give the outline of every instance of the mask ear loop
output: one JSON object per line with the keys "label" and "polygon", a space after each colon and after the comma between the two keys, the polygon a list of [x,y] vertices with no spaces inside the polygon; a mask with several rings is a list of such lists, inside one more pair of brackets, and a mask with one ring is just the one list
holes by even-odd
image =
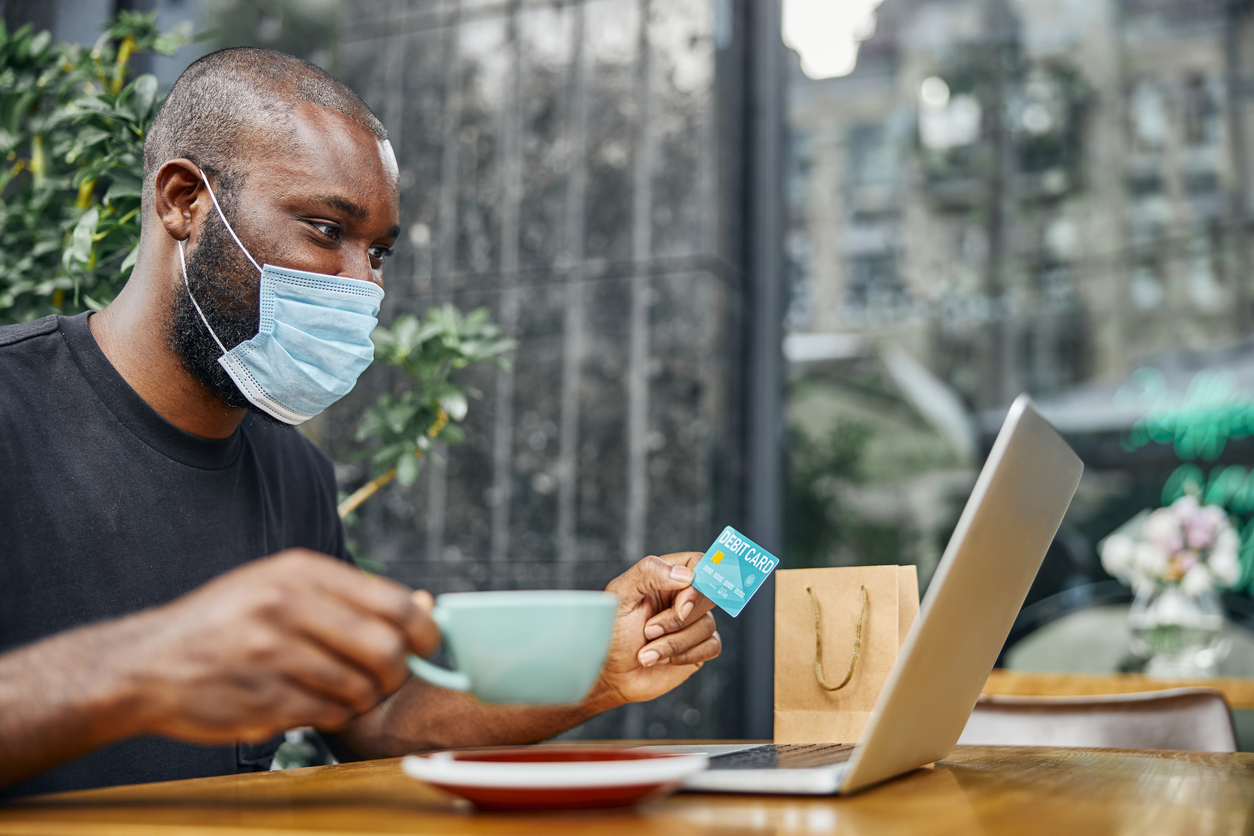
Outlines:
{"label": "mask ear loop", "polygon": [[216,209],[226,228],[241,250],[259,273],[263,272],[261,266],[256,262],[240,240],[227,220],[216,199],[214,192],[209,184],[208,180],[203,171],[198,168],[197,169]]}
{"label": "mask ear loop", "polygon": [[177,242],[181,269],[186,291],[208,331],[222,352],[223,356],[227,355],[228,351],[217,336],[209,324],[200,306],[191,291],[186,272],[183,244],[181,240]]}
{"label": "mask ear loop", "polygon": [[[198,173],[225,227],[241,250],[259,273],[264,272],[244,246],[234,231],[217,201],[214,193],[204,172],[197,166]],[[183,241],[177,241],[181,269],[187,293],[208,331],[222,352],[223,356],[229,353],[209,324],[202,310],[190,289],[186,272]]]}

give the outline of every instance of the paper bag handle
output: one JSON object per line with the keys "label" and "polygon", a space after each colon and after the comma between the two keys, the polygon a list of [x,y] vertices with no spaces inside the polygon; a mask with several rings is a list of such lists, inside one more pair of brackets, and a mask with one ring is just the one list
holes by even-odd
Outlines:
{"label": "paper bag handle", "polygon": [[856,627],[853,653],[848,672],[841,683],[834,686],[827,684],[824,678],[822,668],[821,634],[819,608],[817,598],[810,587],[805,588],[809,595],[814,617],[816,636],[815,674],[820,687],[829,692],[841,690],[851,681],[860,652],[861,636],[867,604],[867,592],[865,586],[862,586],[862,609]]}

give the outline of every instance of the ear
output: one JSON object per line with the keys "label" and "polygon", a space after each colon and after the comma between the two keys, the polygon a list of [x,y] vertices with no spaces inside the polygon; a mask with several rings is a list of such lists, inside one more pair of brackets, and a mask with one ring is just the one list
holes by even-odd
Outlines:
{"label": "ear", "polygon": [[157,215],[168,234],[177,241],[187,240],[192,233],[194,220],[200,210],[200,203],[209,201],[197,166],[189,160],[180,158],[165,162],[157,172],[154,185],[154,205]]}

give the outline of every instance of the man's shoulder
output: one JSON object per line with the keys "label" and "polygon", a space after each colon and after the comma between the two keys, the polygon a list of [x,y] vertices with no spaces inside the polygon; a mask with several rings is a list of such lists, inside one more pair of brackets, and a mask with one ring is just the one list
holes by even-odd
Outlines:
{"label": "man's shoulder", "polygon": [[0,348],[14,346],[35,338],[48,335],[57,331],[60,326],[59,319],[55,314],[37,320],[11,325],[0,326]]}

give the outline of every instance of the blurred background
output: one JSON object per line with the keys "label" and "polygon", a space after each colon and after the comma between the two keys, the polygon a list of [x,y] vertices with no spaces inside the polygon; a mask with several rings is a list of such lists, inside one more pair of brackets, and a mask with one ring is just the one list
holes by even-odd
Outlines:
{"label": "blurred background", "polygon": [[[512,370],[476,366],[463,382],[475,388],[462,445],[435,451],[412,487],[391,483],[350,524],[355,551],[368,566],[431,591],[601,586],[643,555],[704,548],[730,523],[795,567],[914,563],[925,589],[1011,400],[1026,390],[1086,461],[1084,481],[1032,590],[1011,643],[1065,613],[1131,599],[1099,562],[1099,542],[1129,518],[1190,492],[1229,511],[1242,534],[1242,576],[1222,600],[1233,624],[1254,622],[1253,506],[1254,356],[1250,237],[1254,10],[1246,0],[99,0],[0,0],[7,25],[33,21],[59,39],[89,44],[118,9],[156,10],[163,30],[187,19],[214,36],[171,57],[136,56],[167,87],[198,54],[242,43],[289,51],[325,67],[358,91],[388,127],[401,164],[402,239],[389,266],[382,322],[449,302],[465,310],[485,305],[516,345]],[[772,617],[769,590],[738,619],[720,618],[724,655],[666,698],[604,714],[569,737],[771,737]],[[371,478],[352,438],[364,408],[400,382],[397,370],[375,366],[350,396],[304,428],[335,459],[342,487],[352,490]],[[1073,669],[1130,670],[1123,647],[1094,647]]]}

